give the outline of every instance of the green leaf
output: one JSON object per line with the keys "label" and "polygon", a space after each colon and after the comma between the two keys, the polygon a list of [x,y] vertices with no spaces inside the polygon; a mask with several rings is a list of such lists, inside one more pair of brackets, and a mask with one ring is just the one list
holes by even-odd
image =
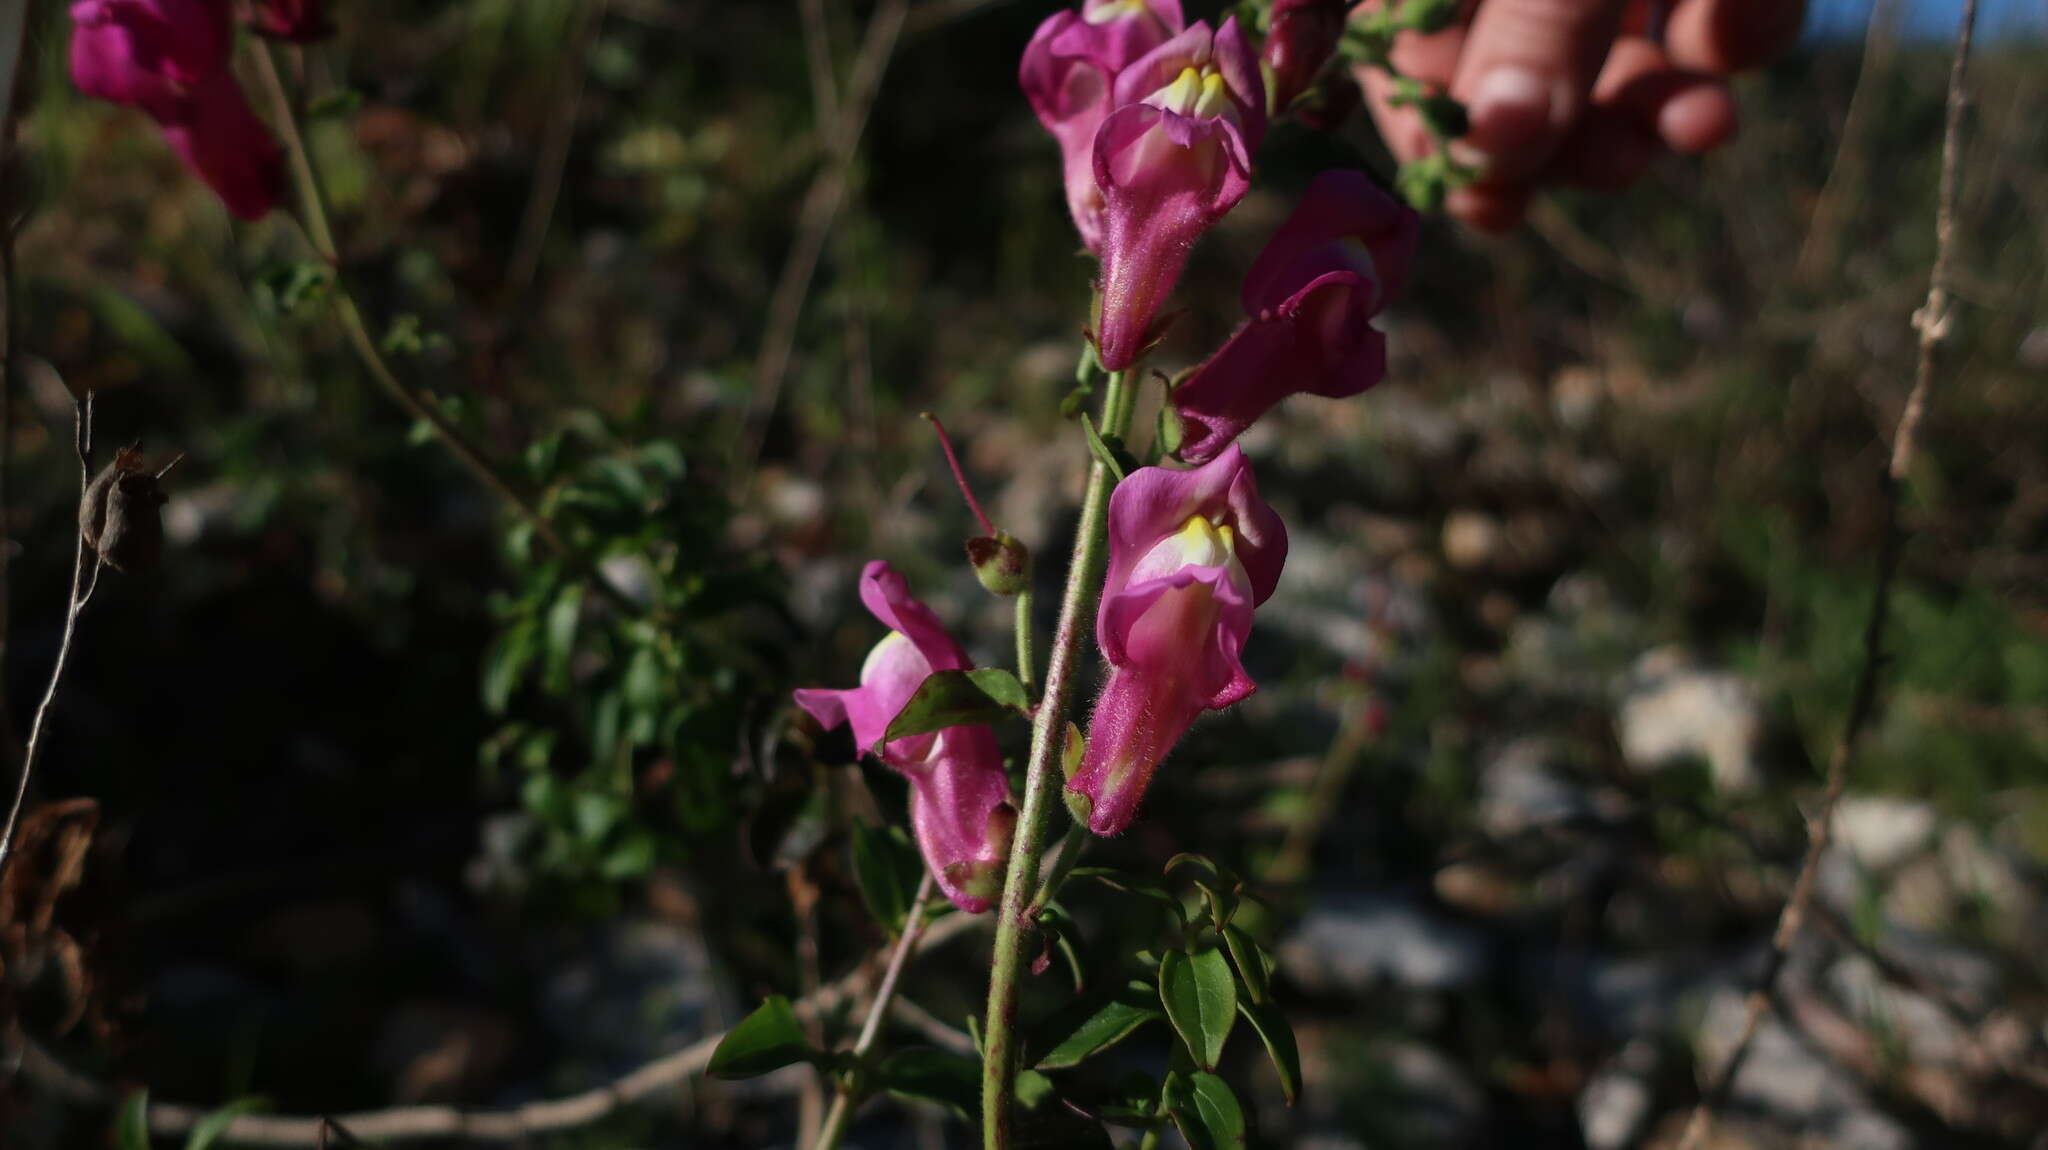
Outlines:
{"label": "green leaf", "polygon": [[1084,413],[1080,419],[1089,449],[1094,458],[1108,469],[1115,481],[1120,483],[1125,477],[1127,473],[1123,463],[1111,446],[1099,433],[1092,420]]}
{"label": "green leaf", "polygon": [[1247,1132],[1242,1108],[1224,1080],[1212,1073],[1196,1072],[1174,1081],[1170,1078],[1168,1088],[1170,1112],[1176,1127],[1193,1150],[1218,1150],[1247,1145]]}
{"label": "green leaf", "polygon": [[1215,1069],[1236,1019],[1236,982],[1229,963],[1221,949],[1211,946],[1191,954],[1176,949],[1163,956],[1159,970],[1160,997],[1167,1015],[1195,1062],[1206,1071]]}
{"label": "green leaf", "polygon": [[138,1089],[127,1097],[118,1113],[115,1126],[115,1144],[119,1150],[150,1150],[147,1115],[148,1093],[146,1089]]}
{"label": "green leaf", "polygon": [[1029,705],[1024,689],[1013,674],[1000,668],[984,668],[968,671],[941,671],[929,675],[887,728],[884,739],[893,740],[959,726],[981,725],[996,722],[1014,713],[1022,713]]}
{"label": "green leaf", "polygon": [[1243,929],[1235,925],[1226,925],[1221,930],[1243,985],[1252,1002],[1263,1004],[1269,1000],[1269,970],[1261,948]]}
{"label": "green leaf", "polygon": [[187,1138],[184,1150],[208,1150],[226,1131],[239,1115],[267,1109],[268,1101],[258,1095],[235,1100],[213,1111],[195,1123]]}
{"label": "green leaf", "polygon": [[626,804],[620,797],[604,791],[577,790],[570,802],[578,839],[593,847],[597,846],[626,815]]}
{"label": "green leaf", "polygon": [[1273,1003],[1255,1004],[1240,1002],[1239,1008],[1260,1038],[1273,1064],[1287,1104],[1292,1106],[1298,1098],[1302,1080],[1300,1060],[1295,1036],[1283,1013]]}
{"label": "green leaf", "polygon": [[600,868],[602,876],[607,879],[620,880],[637,878],[646,874],[653,868],[657,852],[657,843],[653,834],[642,827],[630,830],[623,840],[607,854]]}
{"label": "green leaf", "polygon": [[538,630],[530,617],[516,620],[494,639],[484,655],[481,693],[486,709],[495,714],[502,714],[525,672],[540,653]]}
{"label": "green leaf", "polygon": [[978,1059],[931,1048],[909,1048],[892,1053],[876,1071],[876,1088],[898,1096],[932,1102],[945,1106],[964,1119],[973,1120],[980,1110],[981,1065]]}
{"label": "green leaf", "polygon": [[711,1077],[734,1079],[755,1077],[794,1063],[821,1057],[820,1053],[809,1046],[788,999],[781,996],[771,996],[729,1032],[716,1047],[706,1072]]}
{"label": "green leaf", "polygon": [[1118,1043],[1145,1024],[1163,1017],[1162,1011],[1148,1001],[1152,988],[1144,982],[1132,982],[1129,987],[1136,994],[1126,994],[1105,1004],[1091,1014],[1036,1062],[1037,1069],[1056,1070],[1070,1068]]}
{"label": "green leaf", "polygon": [[872,917],[893,935],[902,930],[921,875],[922,863],[916,851],[899,827],[872,827],[857,822],[853,828],[853,863],[862,897]]}
{"label": "green leaf", "polygon": [[357,110],[363,104],[363,96],[358,90],[342,88],[327,93],[311,102],[306,111],[308,120],[345,116]]}
{"label": "green leaf", "polygon": [[1069,878],[1088,878],[1120,891],[1144,896],[1171,910],[1177,922],[1184,927],[1186,922],[1185,912],[1179,899],[1162,886],[1111,868],[1101,867],[1077,867],[1070,873]]}
{"label": "green leaf", "polygon": [[581,585],[571,584],[563,589],[548,613],[545,629],[546,649],[546,681],[549,690],[556,693],[566,693],[570,686],[571,661],[581,615],[584,593]]}
{"label": "green leaf", "polygon": [[1056,1087],[1052,1080],[1034,1070],[1019,1070],[1015,1080],[1013,1092],[1018,1103],[1028,1110],[1037,1110],[1057,1096]]}

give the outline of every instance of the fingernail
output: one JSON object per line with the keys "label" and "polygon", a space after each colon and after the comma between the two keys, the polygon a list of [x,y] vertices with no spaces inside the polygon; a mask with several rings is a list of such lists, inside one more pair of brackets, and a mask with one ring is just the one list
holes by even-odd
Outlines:
{"label": "fingernail", "polygon": [[1552,100],[1550,81],[1535,72],[1521,66],[1503,66],[1485,74],[1474,89],[1469,109],[1476,147],[1499,152],[1503,145],[1512,146],[1519,138],[1544,132],[1549,128]]}

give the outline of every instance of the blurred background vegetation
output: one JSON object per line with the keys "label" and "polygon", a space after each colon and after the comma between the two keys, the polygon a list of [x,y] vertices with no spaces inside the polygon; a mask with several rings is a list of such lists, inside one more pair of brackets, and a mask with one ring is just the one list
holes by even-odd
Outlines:
{"label": "blurred background vegetation", "polygon": [[[851,95],[872,4],[822,4],[836,98],[817,100],[798,3],[694,0],[402,0],[337,6],[339,38],[297,59],[350,283],[394,365],[537,489],[643,613],[588,595],[370,385],[323,304],[324,278],[288,217],[237,227],[137,117],[69,90],[64,5],[38,5],[17,189],[22,383],[13,396],[5,694],[20,730],[54,659],[74,536],[69,391],[97,391],[101,440],[175,453],[167,561],[149,577],[108,577],[86,619],[37,790],[99,803],[89,863],[46,922],[1,923],[9,1012],[76,1066],[159,1097],[321,1114],[422,1099],[499,1107],[589,1086],[732,1023],[755,999],[851,968],[876,942],[847,863],[847,823],[901,818],[902,784],[792,715],[790,687],[851,680],[875,632],[852,593],[863,560],[889,558],[990,663],[1007,652],[1007,606],[983,595],[959,554],[970,528],[919,411],[945,416],[997,523],[1050,556],[1063,551],[1085,457],[1060,420],[1090,279],[1060,204],[1058,159],[1014,86],[1015,58],[1048,4],[927,0],[911,5],[855,149],[819,124]],[[1740,89],[1743,135],[1705,162],[1670,162],[1625,195],[1556,195],[1514,236],[1488,240],[1433,221],[1414,283],[1389,315],[1390,379],[1360,402],[1299,401],[1255,433],[1262,482],[1296,539],[1285,581],[1247,653],[1262,692],[1202,726],[1162,772],[1141,824],[1100,853],[1138,870],[1192,847],[1270,881],[1284,1001],[1309,1064],[1302,1104],[1257,1098],[1264,1145],[1623,1147],[1672,1137],[1804,845],[1799,817],[1847,707],[1880,527],[1878,465],[1908,386],[1932,240],[1948,4],[1879,19],[1822,3],[1806,43]],[[2048,1125],[2048,899],[2048,135],[2041,26],[2010,6],[1980,46],[1963,166],[1955,312],[1912,480],[1882,713],[1860,757],[1786,1024],[1769,1024],[1725,1145],[2029,1146]],[[1276,131],[1256,191],[1196,253],[1163,366],[1192,363],[1236,322],[1236,280],[1309,175],[1331,164],[1389,166],[1362,120],[1335,133]],[[741,1088],[702,1083],[547,1145],[790,1145],[795,1079]],[[103,1145],[107,1118],[0,1077],[7,1146]],[[985,963],[974,940],[934,955],[910,997],[951,1026],[979,1007]],[[881,1104],[855,1128],[859,1145],[965,1145],[968,1128],[929,1109]],[[1070,907],[1107,954],[1128,925],[1111,894]],[[1032,981],[1026,1010],[1043,1016],[1071,995],[1056,973]]]}

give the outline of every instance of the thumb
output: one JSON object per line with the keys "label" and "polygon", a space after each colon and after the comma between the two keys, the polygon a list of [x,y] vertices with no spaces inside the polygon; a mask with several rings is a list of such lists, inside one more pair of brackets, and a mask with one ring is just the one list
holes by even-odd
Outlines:
{"label": "thumb", "polygon": [[1471,128],[1460,144],[1461,159],[1478,166],[1489,180],[1522,180],[1534,174],[1548,162],[1581,115],[1616,34],[1623,6],[1621,0],[1485,0],[1474,16],[1451,92],[1467,105]]}

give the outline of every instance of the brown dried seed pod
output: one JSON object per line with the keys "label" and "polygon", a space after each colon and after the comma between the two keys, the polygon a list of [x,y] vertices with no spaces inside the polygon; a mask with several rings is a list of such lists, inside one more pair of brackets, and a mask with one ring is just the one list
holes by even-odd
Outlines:
{"label": "brown dried seed pod", "polygon": [[147,470],[139,447],[124,448],[89,484],[80,505],[79,524],[82,538],[107,566],[123,573],[148,569],[160,556],[163,544],[161,509],[167,500],[158,483],[169,467],[154,473]]}

